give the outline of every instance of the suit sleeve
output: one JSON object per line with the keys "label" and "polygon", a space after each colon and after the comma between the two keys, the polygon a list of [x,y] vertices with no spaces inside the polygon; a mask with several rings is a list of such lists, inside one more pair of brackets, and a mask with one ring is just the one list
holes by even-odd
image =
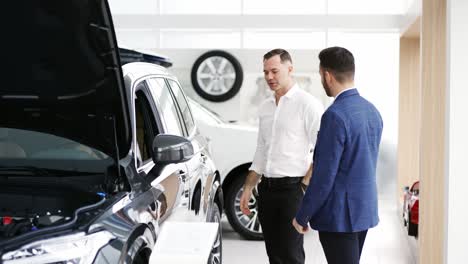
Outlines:
{"label": "suit sleeve", "polygon": [[316,145],[317,136],[319,129],[321,117],[322,116],[324,111],[322,106],[320,102],[314,100],[310,102],[310,103],[306,109],[305,113],[304,114],[305,118],[304,119],[304,125],[306,133],[310,136],[311,154],[314,150]]}
{"label": "suit sleeve", "polygon": [[301,225],[306,227],[308,222],[312,219],[325,203],[333,187],[338,170],[345,143],[346,135],[346,128],[342,119],[335,112],[327,111],[322,117],[314,155],[314,167],[310,183],[303,198],[303,200],[296,215],[296,221]]}

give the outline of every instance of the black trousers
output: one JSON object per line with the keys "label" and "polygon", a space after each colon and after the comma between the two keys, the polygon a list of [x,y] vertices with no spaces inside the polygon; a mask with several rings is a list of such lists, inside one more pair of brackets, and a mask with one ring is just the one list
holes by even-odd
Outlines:
{"label": "black trousers", "polygon": [[359,264],[361,254],[365,239],[367,234],[367,230],[364,231],[351,233],[323,232],[319,231],[319,238],[323,248],[328,264]]}
{"label": "black trousers", "polygon": [[303,235],[299,234],[292,225],[292,221],[296,214],[303,197],[303,192],[300,185],[301,178],[297,177],[285,180],[287,181],[262,179],[258,187],[259,194],[258,201],[259,218],[264,236],[266,249],[269,259],[270,264],[304,264],[305,256],[303,245]]}

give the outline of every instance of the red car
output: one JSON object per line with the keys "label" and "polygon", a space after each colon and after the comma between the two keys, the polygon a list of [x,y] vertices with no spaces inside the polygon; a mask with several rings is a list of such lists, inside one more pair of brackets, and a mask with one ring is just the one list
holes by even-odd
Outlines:
{"label": "red car", "polygon": [[407,226],[409,236],[413,236],[418,237],[419,211],[419,181],[416,181],[411,188],[405,187],[403,210],[403,217],[404,225]]}

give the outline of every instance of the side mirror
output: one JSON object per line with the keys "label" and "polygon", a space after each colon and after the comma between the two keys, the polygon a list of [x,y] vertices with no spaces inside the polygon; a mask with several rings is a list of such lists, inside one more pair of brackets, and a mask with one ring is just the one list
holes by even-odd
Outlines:
{"label": "side mirror", "polygon": [[157,135],[153,141],[153,146],[152,144],[153,152],[153,161],[157,164],[163,164],[178,163],[187,161],[191,159],[194,155],[194,150],[193,146],[190,141],[185,138],[179,136],[166,134]]}

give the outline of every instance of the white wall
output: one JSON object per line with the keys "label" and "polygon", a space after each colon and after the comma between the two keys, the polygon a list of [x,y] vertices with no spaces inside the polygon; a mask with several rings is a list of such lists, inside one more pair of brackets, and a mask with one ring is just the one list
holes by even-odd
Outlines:
{"label": "white wall", "polygon": [[[224,120],[237,120],[249,122],[255,124],[255,119],[259,102],[255,96],[259,94],[264,94],[269,92],[268,87],[264,85],[262,56],[270,49],[223,49],[233,55],[238,59],[242,66],[244,74],[244,80],[240,92],[233,98],[225,102],[217,103],[208,101],[198,96],[194,90],[191,83],[190,74],[192,66],[197,58],[210,49],[158,49],[153,51],[166,55],[172,59],[174,65],[170,69],[178,78],[187,94],[187,95],[221,115]],[[291,49],[290,52],[294,63],[295,73],[299,82],[304,84],[302,88],[304,88],[315,96],[325,105],[329,104],[330,100],[323,91],[318,73],[318,51],[314,50],[297,50]]]}
{"label": "white wall", "polygon": [[342,46],[350,50],[355,57],[356,72],[355,79],[355,84],[362,96],[366,98],[376,106],[381,113],[384,122],[383,141],[396,146],[398,135],[398,109],[399,87],[399,33],[358,33],[336,32],[330,32],[328,39],[329,46]]}
{"label": "white wall", "polygon": [[[249,102],[249,98],[257,87],[258,78],[262,76],[262,58],[264,53],[273,48],[280,47],[286,48],[291,52],[296,72],[299,77],[309,79],[310,85],[308,89],[326,105],[331,101],[323,93],[318,70],[319,61],[317,57],[320,49],[294,49],[289,47],[277,46],[278,42],[270,41],[259,41],[265,48],[259,49],[231,49],[227,47],[218,47],[231,53],[240,61],[244,71],[244,82],[238,95],[226,102],[220,103],[213,103],[200,98],[193,90],[190,79],[190,70],[196,59],[203,53],[217,47],[194,48],[163,48],[156,49],[154,45],[155,37],[149,33],[117,30],[118,42],[131,47],[131,43],[137,42],[134,46],[146,49],[169,56],[175,64],[171,69],[177,76],[189,95],[206,106],[217,112],[227,120],[251,120],[256,113],[256,109]],[[382,114],[384,121],[383,141],[391,145],[396,145],[398,132],[398,101],[399,33],[356,33],[335,31],[327,33],[328,46],[342,46],[347,48],[354,54],[356,61],[356,85],[363,96],[375,104]],[[147,37],[135,41],[135,34]],[[189,45],[193,41],[180,41],[181,45]],[[320,45],[326,46],[326,42]]]}
{"label": "white wall", "polygon": [[401,14],[405,12],[407,7],[412,0],[307,0],[289,0],[286,6],[283,0],[200,0],[196,1],[190,0],[134,0],[130,1],[126,0],[109,0],[113,12],[117,12],[121,14],[151,13],[170,14],[328,14]]}
{"label": "white wall", "polygon": [[384,124],[382,139],[377,166],[377,181],[379,193],[379,200],[388,200],[392,202],[395,200],[395,195],[401,195],[401,193],[396,193],[397,187],[396,174],[397,176],[397,162],[398,122],[399,78],[399,33],[379,33],[365,32],[359,33],[334,31],[329,33],[328,38],[328,46],[342,46],[350,50],[353,54],[355,58],[356,71],[355,78],[355,84],[362,96],[367,99],[375,105],[381,113]]}
{"label": "white wall", "polygon": [[448,99],[447,123],[448,137],[447,148],[448,146],[447,183],[447,197],[446,246],[446,263],[466,263],[468,256],[468,251],[465,249],[468,242],[468,230],[466,227],[468,217],[466,188],[468,184],[466,161],[468,146],[468,129],[466,113],[468,113],[468,76],[466,73],[466,64],[468,60],[468,34],[467,30],[468,20],[468,1],[464,0],[449,0],[447,9],[448,27],[448,88],[449,92]]}

